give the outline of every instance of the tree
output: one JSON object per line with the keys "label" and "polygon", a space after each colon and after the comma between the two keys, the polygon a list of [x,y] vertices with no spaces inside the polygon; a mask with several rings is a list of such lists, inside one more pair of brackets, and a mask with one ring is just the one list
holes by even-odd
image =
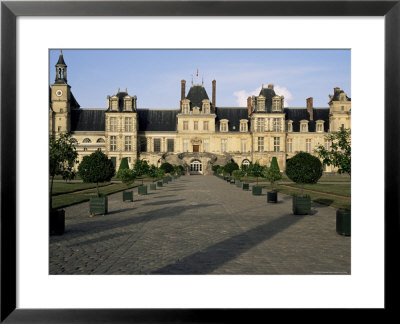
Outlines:
{"label": "tree", "polygon": [[212,165],[212,170],[213,172],[217,172],[217,171],[220,166],[218,165]]}
{"label": "tree", "polygon": [[339,131],[331,133],[325,136],[326,140],[330,142],[330,148],[326,148],[322,145],[319,145],[316,150],[318,156],[322,159],[322,163],[329,166],[332,165],[338,168],[338,174],[347,173],[351,176],[351,133],[350,129],[346,129],[342,127]]}
{"label": "tree", "polygon": [[243,172],[240,170],[234,170],[232,173],[233,178],[236,180],[241,180],[239,179],[243,176]]}
{"label": "tree", "polygon": [[161,164],[160,169],[164,170],[166,174],[167,173],[171,173],[170,174],[174,172],[174,168],[173,165],[167,162],[165,162]]}
{"label": "tree", "polygon": [[96,183],[97,197],[100,197],[98,183],[109,181],[115,174],[115,169],[113,164],[111,160],[101,151],[97,150],[97,151],[88,156],[84,157],[78,167],[78,172],[84,182],[91,183]]}
{"label": "tree", "polygon": [[127,168],[123,168],[125,169],[120,169],[118,173],[119,177],[125,185],[126,184],[128,188],[129,186],[129,185],[133,183],[136,177],[134,170]]}
{"label": "tree", "polygon": [[259,177],[263,177],[264,173],[264,167],[262,166],[257,162],[256,162],[253,164],[251,163],[246,170],[248,175],[252,176],[257,178],[257,186],[258,184],[258,179]]}
{"label": "tree", "polygon": [[49,171],[51,179],[50,188],[50,211],[52,208],[52,191],[54,179],[55,175],[61,175],[64,180],[71,180],[75,177],[76,173],[74,169],[74,164],[79,162],[75,159],[77,159],[78,155],[73,141],[70,133],[60,134],[57,138],[53,135],[50,136],[49,145]]}
{"label": "tree", "polygon": [[129,169],[128,159],[125,157],[126,158],[122,158],[121,161],[117,175],[118,178],[120,178],[120,174],[122,170],[127,169]]}
{"label": "tree", "polygon": [[239,168],[238,164],[234,162],[229,162],[231,163],[228,163],[223,167],[225,172],[229,174],[230,175],[232,175],[232,172],[235,170],[239,170]]}
{"label": "tree", "polygon": [[135,164],[134,165],[133,169],[135,172],[137,176],[142,176],[147,174],[149,170],[149,166],[146,160],[136,160]]}
{"label": "tree", "polygon": [[286,172],[287,175],[293,182],[301,184],[301,193],[303,196],[304,190],[304,184],[312,184],[317,183],[321,176],[323,171],[321,161],[316,157],[308,153],[304,152],[300,152],[293,157],[287,161]]}
{"label": "tree", "polygon": [[265,170],[265,176],[267,180],[271,182],[272,189],[275,189],[275,182],[280,180],[282,179],[282,175],[279,168],[276,157],[273,157],[271,163],[270,167]]}
{"label": "tree", "polygon": [[149,177],[154,178],[161,178],[165,173],[165,171],[161,169],[156,167],[156,166],[152,164],[149,168],[147,174]]}

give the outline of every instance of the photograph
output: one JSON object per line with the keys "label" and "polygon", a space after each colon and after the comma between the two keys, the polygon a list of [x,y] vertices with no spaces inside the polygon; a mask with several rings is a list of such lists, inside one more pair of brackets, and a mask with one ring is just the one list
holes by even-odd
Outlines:
{"label": "photograph", "polygon": [[351,49],[67,49],[49,49],[49,235],[49,275],[219,275],[351,275]]}

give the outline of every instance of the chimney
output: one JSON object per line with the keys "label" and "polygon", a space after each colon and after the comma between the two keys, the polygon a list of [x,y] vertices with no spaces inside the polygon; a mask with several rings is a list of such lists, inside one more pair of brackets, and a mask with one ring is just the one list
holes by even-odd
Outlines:
{"label": "chimney", "polygon": [[274,89],[274,85],[272,84],[268,84],[268,88],[270,89]]}
{"label": "chimney", "polygon": [[215,110],[216,102],[216,81],[215,78],[212,82],[212,105]]}
{"label": "chimney", "polygon": [[338,91],[340,91],[340,87],[335,87],[334,90],[334,94]]}
{"label": "chimney", "polygon": [[185,99],[185,88],[186,82],[185,80],[181,80],[181,100]]}
{"label": "chimney", "polygon": [[250,95],[247,99],[248,117],[249,115],[250,117],[252,110],[252,99]]}
{"label": "chimney", "polygon": [[313,120],[313,99],[314,98],[310,97],[306,99],[306,103],[308,114],[309,112],[310,120]]}

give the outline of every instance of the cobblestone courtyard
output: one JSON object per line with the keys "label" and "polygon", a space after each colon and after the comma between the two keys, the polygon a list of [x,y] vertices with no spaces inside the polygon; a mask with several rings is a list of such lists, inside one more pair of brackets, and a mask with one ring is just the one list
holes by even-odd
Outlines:
{"label": "cobblestone courtyard", "polygon": [[149,190],[149,195],[139,195],[134,189],[134,202],[122,202],[122,192],[109,196],[109,214],[89,218],[89,202],[65,208],[66,214],[66,231],[63,236],[50,236],[49,261],[49,274],[350,274],[350,250],[351,238],[336,234],[336,208],[313,204],[312,215],[300,216],[292,214],[290,196],[279,194],[277,204],[267,204],[266,189],[261,196],[253,196],[251,191],[245,191],[214,176],[183,176],[154,191]]}

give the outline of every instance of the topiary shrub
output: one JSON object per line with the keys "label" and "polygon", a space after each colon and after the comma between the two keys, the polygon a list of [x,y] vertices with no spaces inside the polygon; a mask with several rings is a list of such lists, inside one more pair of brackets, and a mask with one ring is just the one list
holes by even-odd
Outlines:
{"label": "topiary shrub", "polygon": [[115,174],[115,169],[113,164],[111,160],[102,152],[98,150],[90,155],[88,156],[84,156],[81,162],[78,167],[78,172],[83,181],[87,183],[96,183],[97,197],[100,197],[98,183],[109,181]]}
{"label": "topiary shrub", "polygon": [[117,178],[121,179],[120,176],[121,171],[127,169],[129,169],[128,159],[125,157],[126,158],[122,158],[121,161],[117,175]]}
{"label": "topiary shrub", "polygon": [[286,170],[286,175],[294,182],[302,185],[301,190],[301,194],[304,195],[304,184],[314,184],[318,182],[322,175],[323,169],[321,161],[316,157],[308,153],[304,152],[300,152],[293,157],[287,161]]}
{"label": "topiary shrub", "polygon": [[270,167],[265,170],[264,175],[267,180],[270,181],[271,185],[273,190],[275,190],[275,182],[280,180],[282,179],[282,175],[280,171],[278,163],[276,157],[273,157],[271,163]]}
{"label": "topiary shrub", "polygon": [[238,164],[234,162],[229,162],[231,163],[227,163],[223,168],[225,172],[226,173],[230,175],[232,175],[232,172],[235,170],[239,170],[239,168]]}

